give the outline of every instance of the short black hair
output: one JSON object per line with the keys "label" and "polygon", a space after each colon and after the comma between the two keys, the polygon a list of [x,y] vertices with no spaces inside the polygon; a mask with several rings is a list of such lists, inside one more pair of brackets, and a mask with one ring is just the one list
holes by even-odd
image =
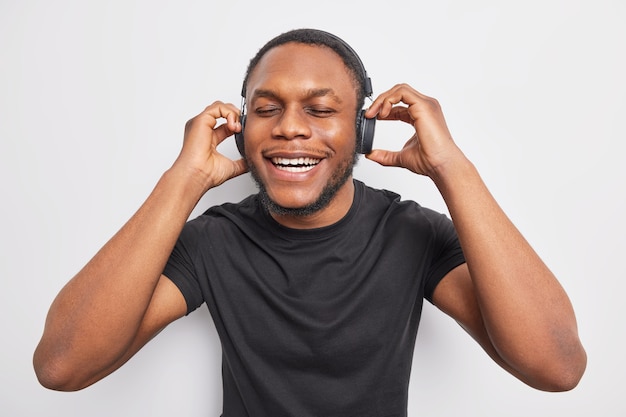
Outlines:
{"label": "short black hair", "polygon": [[342,60],[354,79],[357,89],[357,109],[362,108],[366,96],[371,96],[371,84],[360,59],[354,50],[345,42],[336,36],[327,32],[315,29],[304,28],[302,29],[295,29],[281,34],[272,39],[264,45],[250,61],[245,75],[242,90],[242,95],[245,100],[247,85],[249,77],[260,61],[267,52],[274,48],[291,42],[304,44],[321,46],[329,48],[335,52]]}

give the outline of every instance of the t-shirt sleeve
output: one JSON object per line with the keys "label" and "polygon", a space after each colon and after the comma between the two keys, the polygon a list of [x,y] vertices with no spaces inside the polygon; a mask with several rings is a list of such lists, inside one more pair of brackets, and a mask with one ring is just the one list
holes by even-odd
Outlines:
{"label": "t-shirt sleeve", "polygon": [[184,227],[170,256],[164,269],[163,274],[177,286],[185,298],[187,305],[187,315],[198,308],[204,301],[196,270],[193,262],[197,248],[197,233],[192,222],[188,222]]}
{"label": "t-shirt sleeve", "polygon": [[425,281],[424,296],[428,301],[432,303],[432,298],[435,288],[448,272],[465,262],[465,258],[456,231],[452,222],[445,214],[435,214],[432,211],[433,216],[432,220],[433,232],[432,260],[428,275]]}

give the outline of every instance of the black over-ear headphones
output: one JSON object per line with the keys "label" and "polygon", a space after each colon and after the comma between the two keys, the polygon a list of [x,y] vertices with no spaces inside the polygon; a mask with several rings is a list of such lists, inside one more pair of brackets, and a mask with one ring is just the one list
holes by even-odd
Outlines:
{"label": "black over-ear headphones", "polygon": [[[356,152],[362,154],[369,154],[372,150],[376,118],[365,118],[365,110],[361,109],[356,121],[356,131],[357,137]],[[346,49],[352,53],[358,64],[364,80],[365,96],[371,98],[373,92],[371,80],[368,76],[364,66],[360,58],[350,45],[335,35],[324,31],[323,33],[341,43]],[[241,132],[235,133],[236,144],[240,154],[245,157],[244,132],[246,120],[246,115],[244,114],[245,106],[245,84],[242,90],[242,95],[243,99],[242,112],[240,119],[242,127]]]}

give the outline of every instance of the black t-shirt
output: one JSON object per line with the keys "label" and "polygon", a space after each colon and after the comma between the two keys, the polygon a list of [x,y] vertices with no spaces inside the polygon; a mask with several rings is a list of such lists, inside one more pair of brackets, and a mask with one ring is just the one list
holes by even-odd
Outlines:
{"label": "black t-shirt", "polygon": [[316,229],[296,230],[281,226],[262,208],[255,194],[236,204],[224,204],[210,209],[186,225],[163,273],[178,286],[187,301],[188,313],[206,302],[215,323],[223,348],[224,417],[262,416],[319,417],[375,417],[406,416],[408,387],[414,344],[424,298],[430,299],[435,287],[447,272],[465,261],[451,221],[444,215],[422,207],[389,191],[375,190],[355,180],[355,199],[345,218],[330,226]]}

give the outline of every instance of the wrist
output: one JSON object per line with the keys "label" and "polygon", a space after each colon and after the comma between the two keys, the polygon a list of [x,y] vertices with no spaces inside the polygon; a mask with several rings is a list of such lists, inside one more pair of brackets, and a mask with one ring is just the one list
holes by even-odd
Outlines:
{"label": "wrist", "polygon": [[480,176],[474,164],[461,153],[459,157],[439,165],[428,174],[443,195],[456,189],[464,189],[476,180],[480,180]]}
{"label": "wrist", "polygon": [[195,205],[200,199],[212,186],[208,182],[206,176],[200,171],[183,167],[179,167],[176,164],[164,172],[159,182],[167,187],[172,189],[178,199],[182,201],[187,201]]}

